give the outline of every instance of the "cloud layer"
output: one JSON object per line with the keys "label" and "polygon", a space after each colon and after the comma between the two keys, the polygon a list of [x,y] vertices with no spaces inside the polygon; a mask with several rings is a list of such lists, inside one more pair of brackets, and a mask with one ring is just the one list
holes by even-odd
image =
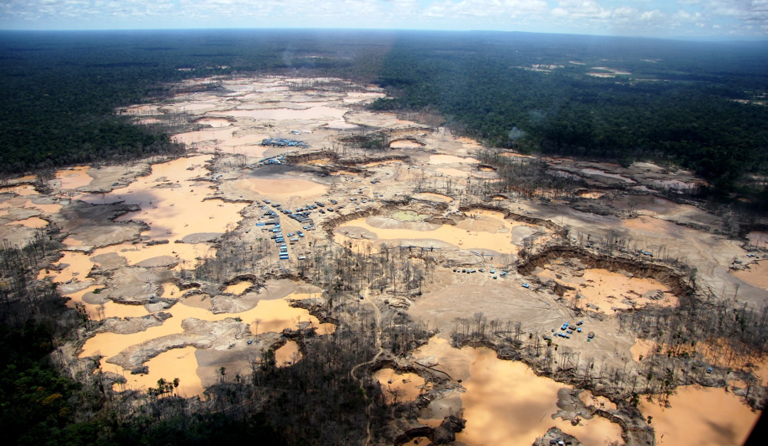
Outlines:
{"label": "cloud layer", "polygon": [[494,30],[672,37],[735,37],[768,38],[768,0],[449,0],[0,0],[0,29],[126,29],[167,28],[282,28],[290,27],[478,30]]}

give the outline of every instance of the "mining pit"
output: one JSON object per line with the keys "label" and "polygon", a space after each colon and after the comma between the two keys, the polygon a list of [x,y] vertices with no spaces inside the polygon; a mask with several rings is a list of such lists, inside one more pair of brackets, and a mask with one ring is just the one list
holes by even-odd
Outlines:
{"label": "mining pit", "polygon": [[[185,117],[189,129],[172,137],[188,147],[181,157],[156,157],[123,165],[83,166],[60,170],[38,191],[34,176],[11,180],[0,189],[0,238],[22,247],[42,233],[60,242],[60,258],[39,271],[38,279],[49,281],[90,319],[82,340],[67,347],[70,362],[100,357],[101,370],[115,377],[114,391],[146,390],[162,379],[180,378],[180,395],[205,399],[207,389],[234,376],[247,376],[264,352],[272,351],[278,367],[289,367],[305,358],[302,348],[308,336],[332,336],[336,329],[361,330],[363,308],[374,309],[380,320],[407,320],[433,329],[437,335],[397,353],[385,353],[369,365],[368,378],[379,384],[388,405],[416,407],[417,415],[389,425],[405,444],[426,444],[425,436],[453,414],[466,418],[466,428],[456,436],[457,445],[530,444],[555,427],[587,444],[741,444],[759,415],[766,389],[752,380],[753,365],[765,358],[730,355],[727,366],[700,351],[717,340],[705,340],[687,353],[694,363],[678,364],[667,398],[659,404],[660,383],[646,376],[663,358],[646,327],[632,325],[637,317],[651,313],[662,318],[694,302],[760,311],[768,301],[768,234],[755,229],[740,237],[724,217],[707,212],[700,204],[675,197],[675,193],[704,183],[692,173],[639,162],[627,168],[615,164],[523,155],[501,149],[502,158],[524,163],[536,159],[548,173],[579,180],[580,188],[552,194],[494,190],[500,171],[479,161],[482,146],[478,141],[364,108],[385,91],[347,83],[349,91],[329,86],[338,79],[217,78],[219,89],[120,110],[141,125]],[[336,301],[312,282],[336,273],[321,266],[349,250],[359,256],[418,267],[392,267],[359,289],[349,286]],[[383,150],[364,148],[370,142],[385,141]],[[226,266],[223,257],[249,259]],[[639,394],[637,408],[628,402],[632,393]],[[620,385],[607,383],[621,374]]]}

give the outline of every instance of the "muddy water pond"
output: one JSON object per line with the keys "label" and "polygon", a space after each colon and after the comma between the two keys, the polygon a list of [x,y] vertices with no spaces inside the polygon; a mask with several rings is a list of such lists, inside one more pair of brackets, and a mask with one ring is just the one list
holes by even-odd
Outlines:
{"label": "muddy water pond", "polygon": [[[182,304],[177,304],[165,311],[173,316],[158,326],[150,327],[144,331],[131,334],[99,333],[86,341],[79,356],[84,357],[99,355],[109,358],[115,356],[126,349],[152,339],[173,334],[183,333],[182,321],[188,318],[194,318],[210,321],[224,320],[229,317],[240,317],[244,323],[250,324],[250,330],[254,335],[272,331],[279,332],[286,328],[295,328],[303,322],[315,326],[319,335],[333,333],[336,325],[321,323],[305,309],[290,307],[290,301],[295,296],[289,295],[283,298],[269,301],[265,300],[259,301],[255,307],[244,312],[215,314],[204,308],[199,308]],[[178,376],[186,370],[195,370],[197,363],[193,362],[194,354],[190,357],[178,349],[173,349],[154,358],[154,368],[152,360],[144,365],[149,365],[149,374],[135,378],[119,366],[102,361],[102,369],[131,377],[127,386],[133,389],[146,389],[147,385],[155,386],[158,379],[171,379]],[[112,307],[112,316],[123,317],[135,317],[137,309],[141,308],[147,314],[143,307],[120,305]],[[184,382],[193,382],[193,387],[186,388],[186,392],[202,391],[202,386],[197,386],[190,374]],[[289,347],[279,354],[283,362],[294,355]],[[173,359],[183,357],[180,362]],[[120,310],[126,310],[121,315]]]}
{"label": "muddy water pond", "polygon": [[[425,230],[406,229],[408,222],[402,222],[392,219],[393,224],[386,227],[377,224],[375,228],[364,218],[353,220],[338,227],[334,239],[339,243],[343,243],[347,240],[361,240],[353,234],[359,231],[364,239],[375,246],[379,246],[383,242],[393,242],[421,240],[434,240],[446,243],[464,249],[486,249],[507,254],[517,252],[520,248],[514,244],[516,229],[522,226],[531,226],[525,224],[501,219],[501,214],[495,215],[486,215],[478,213],[477,218],[464,220],[458,225],[429,225],[424,227]],[[474,226],[470,225],[470,222],[481,222]]]}
{"label": "muddy water pond", "polygon": [[455,177],[465,178],[472,175],[472,173],[453,168],[437,168],[436,171],[446,176]]}
{"label": "muddy water pond", "polygon": [[30,228],[44,228],[49,224],[47,220],[43,220],[37,217],[31,217],[29,218],[8,223],[8,225],[19,225],[24,226]]}
{"label": "muddy water pond", "polygon": [[197,260],[216,256],[216,249],[206,243],[172,243],[148,246],[144,244],[135,244],[125,243],[95,250],[90,257],[113,252],[126,259],[129,266],[134,266],[150,259],[167,256],[176,258],[184,267],[188,269],[196,267],[202,260]]}
{"label": "muddy water pond", "polygon": [[589,269],[577,272],[567,269],[562,269],[555,265],[552,270],[548,269],[539,271],[535,274],[545,281],[552,279],[568,286],[575,287],[576,291],[566,291],[566,298],[576,301],[579,307],[612,314],[618,310],[649,305],[670,306],[675,306],[678,301],[677,297],[670,293],[668,287],[654,279],[629,277],[623,274],[602,269]]}
{"label": "muddy water pond", "polygon": [[727,393],[721,388],[706,388],[695,386],[687,386],[675,389],[675,394],[669,398],[669,408],[661,407],[657,401],[649,402],[645,398],[641,398],[640,410],[646,416],[652,417],[651,425],[655,428],[657,445],[685,445],[689,444],[719,446],[738,446],[743,444],[760,416],[759,412],[755,413],[736,396],[732,393]]}
{"label": "muddy water pond", "polygon": [[425,380],[417,374],[413,373],[400,373],[389,368],[381,369],[374,373],[373,378],[379,382],[384,393],[385,399],[388,403],[413,401],[421,394],[425,384]]}
{"label": "muddy water pond", "polygon": [[754,286],[768,290],[768,260],[765,260],[753,263],[748,265],[748,269],[741,270],[733,273],[734,276]]}
{"label": "muddy water pond", "polygon": [[224,233],[229,225],[235,225],[241,218],[239,211],[246,205],[225,202],[210,199],[212,192],[207,183],[199,183],[194,179],[211,175],[203,166],[210,156],[194,156],[154,165],[149,176],[139,178],[128,186],[104,195],[85,195],[77,198],[96,203],[124,201],[128,204],[138,204],[142,210],[121,216],[117,221],[142,220],[152,228],[141,234],[154,239],[179,239],[194,233]]}
{"label": "muddy water pond", "polygon": [[63,205],[55,204],[48,204],[36,203],[32,200],[22,197],[16,197],[0,203],[0,209],[5,211],[9,209],[16,208],[37,209],[45,213],[52,214],[58,213],[61,209]]}
{"label": "muddy water pond", "polygon": [[500,360],[493,351],[483,348],[477,349],[466,347],[459,350],[447,346],[447,341],[433,338],[428,345],[416,351],[413,355],[433,355],[441,370],[445,370],[455,379],[462,379],[466,392],[460,394],[464,417],[467,421],[465,430],[457,435],[457,440],[470,446],[491,445],[507,445],[514,446],[532,444],[537,437],[544,435],[550,427],[556,426],[565,432],[575,436],[586,446],[606,445],[613,441],[622,444],[621,427],[601,417],[583,420],[576,427],[561,418],[553,419],[552,415],[557,412],[558,391],[566,386],[547,378],[536,376],[524,363]]}
{"label": "muddy water pond", "polygon": [[86,186],[94,179],[87,173],[90,168],[89,166],[80,166],[70,169],[60,170],[56,172],[56,177],[61,183],[61,189],[75,189],[79,187]]}
{"label": "muddy water pond", "polygon": [[105,287],[102,285],[93,285],[74,293],[66,294],[64,296],[70,299],[66,304],[71,308],[75,308],[75,304],[82,304],[88,314],[90,319],[96,321],[112,317],[142,317],[149,314],[145,307],[140,305],[130,305],[120,304],[110,301],[100,304],[96,304],[90,303],[84,299],[87,296],[91,297],[98,296],[99,290]]}
{"label": "muddy water pond", "polygon": [[292,365],[301,360],[302,356],[297,343],[293,341],[285,342],[287,343],[275,351],[275,362],[278,367],[286,367]]}
{"label": "muddy water pond", "polygon": [[[132,389],[145,390],[151,387],[157,387],[160,378],[170,381],[179,378],[179,385],[175,392],[180,396],[187,397],[202,395],[204,390],[201,379],[196,372],[198,366],[194,347],[186,347],[178,349],[173,349],[162,353],[146,362],[145,365],[149,367],[150,373],[137,375],[123,374],[127,381],[126,387]],[[153,370],[161,370],[166,372],[164,376],[160,373],[154,373]]]}
{"label": "muddy water pond", "polygon": [[13,186],[9,186],[0,188],[0,193],[12,193],[24,197],[35,195],[40,195],[35,189],[33,185],[27,184],[23,184],[21,185]]}
{"label": "muddy water pond", "polygon": [[38,279],[41,280],[46,277],[50,277],[54,283],[65,283],[75,278],[81,281],[85,279],[93,266],[93,262],[89,258],[87,254],[76,252],[64,251],[61,259],[54,263],[55,267],[61,268],[61,272],[53,269],[41,270],[38,274]]}
{"label": "muddy water pond", "polygon": [[239,295],[254,284],[250,281],[240,281],[240,282],[230,285],[225,288],[224,293],[229,293]]}

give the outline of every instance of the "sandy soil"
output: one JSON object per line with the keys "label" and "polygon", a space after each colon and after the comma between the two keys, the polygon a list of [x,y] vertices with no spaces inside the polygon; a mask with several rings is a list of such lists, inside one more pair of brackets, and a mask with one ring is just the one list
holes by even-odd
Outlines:
{"label": "sandy soil", "polygon": [[227,127],[233,125],[229,120],[222,118],[201,118],[194,121],[197,124],[210,126],[215,128],[220,127]]}
{"label": "sandy soil", "polygon": [[635,343],[630,350],[634,360],[640,362],[640,356],[647,357],[652,354],[655,350],[657,345],[655,342],[642,339],[637,339]]}
{"label": "sandy soil", "polygon": [[390,148],[397,149],[418,149],[424,146],[424,145],[417,142],[406,140],[402,140],[398,141],[395,141],[390,144]]}
{"label": "sandy soil", "polygon": [[[148,314],[147,307],[105,303],[95,291],[105,286],[86,279],[94,255],[111,264],[179,263],[188,268],[216,251],[209,242],[175,244],[175,240],[225,232],[250,212],[245,203],[226,203],[211,197],[247,200],[269,198],[288,206],[305,205],[327,194],[341,201],[351,195],[371,198],[374,193],[412,195],[415,182],[423,176],[437,192],[448,184],[459,197],[468,178],[493,178],[495,173],[478,171],[469,155],[481,146],[474,140],[454,137],[445,129],[424,130],[419,124],[398,119],[395,114],[352,111],[344,106],[384,96],[378,89],[356,93],[324,91],[289,91],[289,83],[306,83],[306,79],[266,79],[224,80],[227,96],[206,93],[179,96],[168,108],[141,106],[128,108],[123,113],[153,117],[183,110],[207,128],[173,137],[205,154],[152,166],[150,176],[135,178],[148,164],[60,171],[51,183],[60,194],[42,198],[31,186],[18,183],[0,190],[20,195],[0,197],[0,217],[12,225],[9,237],[18,237],[25,219],[52,219],[67,212],[69,196],[92,203],[128,202],[142,208],[118,220],[143,220],[152,228],[142,234],[153,240],[169,239],[170,244],[146,246],[145,242],[134,244],[130,230],[109,238],[114,241],[90,254],[68,251],[58,265],[70,264],[61,273],[49,273],[74,302],[82,302],[93,317],[136,317]],[[684,171],[669,173],[663,167],[641,162],[627,170],[617,165],[546,158],[559,172],[586,178],[588,204],[607,207],[610,215],[600,215],[554,202],[505,197],[499,204],[571,227],[574,233],[601,237],[610,230],[620,230],[633,247],[676,256],[700,269],[698,279],[712,290],[733,292],[733,285],[740,285],[739,297],[754,303],[766,301],[764,261],[750,271],[730,275],[727,268],[735,256],[747,262],[741,242],[713,234],[723,220],[691,205],[682,205],[648,194],[648,188],[694,184],[696,177]],[[460,274],[439,266],[420,298],[405,303],[411,316],[440,328],[442,337],[448,336],[456,318],[483,312],[487,317],[522,322],[525,332],[546,333],[570,319],[567,307],[548,291],[523,289],[524,278],[511,274],[494,280],[488,270],[512,263],[523,239],[541,228],[504,220],[500,214],[480,213],[453,226],[422,223],[419,213],[348,222],[337,229],[334,241],[376,247],[382,242],[442,248],[434,255],[486,269],[486,273]],[[466,380],[467,394],[455,392],[430,404],[428,419],[444,417],[450,410],[467,406],[468,429],[465,441],[471,444],[526,444],[563,420],[550,420],[558,384],[530,380],[521,364],[498,362],[489,353],[472,349],[454,350],[438,338],[416,353],[434,361],[456,379]],[[333,332],[334,325],[322,326],[305,311],[288,306],[288,299],[311,297],[311,293],[272,290],[243,294],[249,282],[234,284],[224,291],[239,295],[201,295],[185,298],[167,311],[174,316],[163,324],[132,335],[98,334],[86,343],[86,352],[104,350],[111,356],[138,342],[180,330],[181,321],[189,316],[213,321],[239,315],[255,334],[313,323],[321,334]],[[404,139],[393,144],[411,156],[411,162],[369,163],[362,175],[347,174],[318,178],[308,170],[241,169],[261,158],[282,153],[287,149],[260,147],[262,138],[277,137],[307,141],[312,150],[333,145],[335,138],[360,124],[394,130],[395,138],[416,138],[425,146]],[[149,376],[128,376],[130,388],[154,385],[159,377],[170,379],[183,367],[182,385],[192,395],[216,380],[216,368],[225,365],[233,371],[248,366],[242,358],[189,348],[168,351],[148,362]],[[556,271],[539,271],[542,278],[558,280],[577,288],[583,299],[612,314],[610,306],[627,308],[626,297],[643,304],[675,304],[672,295],[660,302],[636,295],[663,288],[660,284],[589,269],[579,278]],[[586,324],[599,335],[590,343],[578,337],[557,343],[614,365],[646,353],[651,346],[636,345],[632,334],[620,331],[614,318],[586,314]],[[606,438],[615,438],[616,427],[603,420],[590,420],[585,427],[561,427],[589,444],[601,444]],[[456,210],[458,202],[439,194],[418,194],[419,206],[448,205],[444,215]],[[71,251],[90,249],[86,230],[72,233],[65,241]],[[614,184],[641,190],[643,195],[605,193],[600,188]],[[299,347],[291,341],[276,352],[280,362],[293,357]],[[179,297],[182,293],[158,274],[164,297]],[[768,234],[752,233],[753,244],[768,242]],[[325,240],[321,230],[306,235],[315,242]],[[712,231],[694,229],[673,223],[705,225]],[[599,404],[607,403],[584,393],[580,398]],[[282,218],[286,229],[294,232],[298,227]],[[318,223],[332,215],[312,214]],[[348,210],[362,204],[343,201]],[[381,181],[378,186],[367,185],[373,179]],[[625,220],[631,211],[640,217]]]}
{"label": "sandy soil", "polygon": [[419,445],[423,446],[429,444],[430,444],[430,440],[426,437],[417,437],[404,444],[404,446],[417,446]]}
{"label": "sandy soil", "polygon": [[747,236],[750,241],[750,244],[757,247],[768,248],[768,232],[752,231]]}
{"label": "sandy soil", "polygon": [[453,201],[452,197],[441,194],[424,192],[426,193],[418,193],[413,195],[413,198],[416,199],[429,201],[433,201],[445,203],[449,203]]}
{"label": "sandy soil", "polygon": [[473,314],[481,312],[491,319],[497,318],[503,321],[512,320],[523,322],[523,330],[545,332],[561,324],[563,320],[568,318],[567,313],[549,297],[540,295],[528,289],[522,287],[519,281],[509,276],[499,278],[495,280],[489,271],[492,265],[486,265],[486,273],[465,274],[455,273],[450,270],[438,269],[434,275],[434,283],[425,289],[424,295],[414,302],[407,312],[415,319],[428,322],[441,330],[441,336],[447,336],[454,327],[456,318],[471,318]]}
{"label": "sandy soil", "polygon": [[307,180],[291,178],[286,179],[274,178],[248,178],[237,181],[234,185],[237,190],[254,192],[260,196],[278,199],[286,199],[295,196],[300,196],[307,199],[323,195],[328,191],[327,186]]}
{"label": "sandy soil", "polygon": [[588,176],[600,176],[620,180],[626,183],[634,183],[635,181],[620,175],[608,173],[597,169],[587,168],[585,169],[581,169],[581,173]]}
{"label": "sandy soil", "polygon": [[221,115],[237,117],[246,117],[259,120],[301,120],[332,121],[341,119],[347,110],[321,106],[304,109],[280,109],[258,110],[233,110],[221,113],[209,113],[209,116],[214,116]]}
{"label": "sandy soil", "polygon": [[478,163],[477,159],[469,157],[465,158],[455,156],[447,155],[430,155],[428,162],[430,165],[449,164],[458,164],[456,163],[465,164],[469,164]]}

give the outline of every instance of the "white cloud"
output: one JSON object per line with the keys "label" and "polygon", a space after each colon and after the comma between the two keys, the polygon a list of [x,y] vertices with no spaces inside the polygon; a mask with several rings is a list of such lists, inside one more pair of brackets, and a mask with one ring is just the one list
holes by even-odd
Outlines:
{"label": "white cloud", "polygon": [[486,29],[613,34],[672,35],[678,30],[693,30],[696,23],[703,24],[710,34],[739,30],[744,34],[763,35],[768,27],[768,0],[677,0],[678,12],[669,12],[660,6],[661,0],[343,0],[0,0],[0,28],[145,28],[288,27],[397,28],[454,29]]}

